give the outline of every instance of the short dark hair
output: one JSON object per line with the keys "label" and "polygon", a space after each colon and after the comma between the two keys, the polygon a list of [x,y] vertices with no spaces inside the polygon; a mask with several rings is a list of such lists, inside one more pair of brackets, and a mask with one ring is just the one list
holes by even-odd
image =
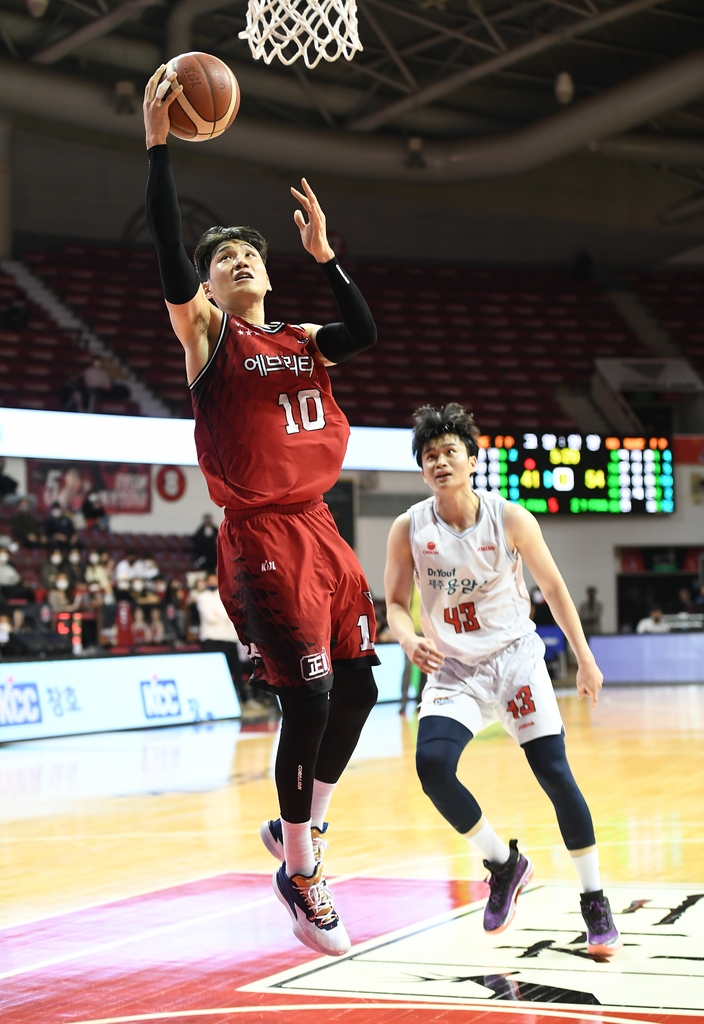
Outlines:
{"label": "short dark hair", "polygon": [[472,415],[458,403],[452,402],[441,408],[425,405],[415,410],[412,449],[418,465],[422,467],[422,455],[425,445],[436,438],[449,434],[456,436],[465,444],[469,456],[477,456],[479,448],[477,438],[481,435]]}
{"label": "short dark hair", "polygon": [[209,279],[210,266],[214,252],[221,245],[230,241],[244,241],[256,248],[265,264],[268,256],[268,244],[260,232],[253,228],[246,226],[235,226],[231,227],[213,226],[202,235],[195,248],[193,262],[200,281],[204,283]]}

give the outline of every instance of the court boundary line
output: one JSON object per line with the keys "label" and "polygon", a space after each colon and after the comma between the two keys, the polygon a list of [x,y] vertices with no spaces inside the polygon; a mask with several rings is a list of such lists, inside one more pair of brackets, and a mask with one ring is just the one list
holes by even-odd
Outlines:
{"label": "court boundary line", "polygon": [[[76,1021],[69,1024],[136,1024],[140,1022],[166,1020],[178,1018],[194,1018],[225,1014],[299,1012],[315,1010],[383,1010],[396,1009],[426,1011],[440,1010],[445,1011],[480,1011],[486,1013],[508,1013],[535,1016],[536,1009],[544,1016],[563,1018],[568,1016],[574,1020],[591,1021],[598,1019],[601,1024],[652,1024],[662,1018],[664,1014],[690,1017],[695,1016],[695,1012],[685,1011],[656,1011],[640,1014],[639,1010],[603,1013],[604,1007],[595,1007],[593,1012],[577,1006],[574,1011],[566,1003],[558,1010],[554,1004],[525,1003],[502,1006],[498,1003],[484,1000],[460,1005],[439,1001],[433,1003],[397,1002],[317,1003],[262,1005],[191,1010],[169,1011]],[[700,1019],[704,1019],[700,1012],[696,1011]]]}

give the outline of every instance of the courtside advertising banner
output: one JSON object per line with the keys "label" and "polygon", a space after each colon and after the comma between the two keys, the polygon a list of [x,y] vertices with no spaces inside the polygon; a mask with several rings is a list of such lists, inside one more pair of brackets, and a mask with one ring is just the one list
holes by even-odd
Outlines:
{"label": "courtside advertising banner", "polygon": [[60,661],[0,663],[0,742],[87,733],[104,732],[203,722],[240,717],[240,709],[225,657],[222,653],[194,653]]}

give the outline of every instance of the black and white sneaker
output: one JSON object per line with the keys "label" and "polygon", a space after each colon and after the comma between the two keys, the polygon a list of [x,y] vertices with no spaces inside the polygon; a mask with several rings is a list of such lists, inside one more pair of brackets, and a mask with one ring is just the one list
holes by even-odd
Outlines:
{"label": "black and white sneaker", "polygon": [[319,953],[331,956],[341,956],[350,949],[351,943],[344,926],[334,908],[330,891],[323,874],[322,864],[318,862],[313,876],[294,875],[290,877],[286,874],[285,863],[274,873],[272,881],[275,894],[292,916],[294,935],[304,944]]}

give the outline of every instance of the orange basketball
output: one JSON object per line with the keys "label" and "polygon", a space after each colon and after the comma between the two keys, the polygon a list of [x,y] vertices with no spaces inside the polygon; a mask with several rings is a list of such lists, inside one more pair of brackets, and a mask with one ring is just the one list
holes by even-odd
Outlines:
{"label": "orange basketball", "polygon": [[223,133],[233,122],[238,112],[240,101],[240,91],[236,77],[225,63],[213,55],[200,52],[189,52],[171,59],[168,63],[162,79],[174,70],[184,90],[171,105],[169,111],[171,125],[170,132],[181,139],[194,142],[200,142],[215,138]]}

